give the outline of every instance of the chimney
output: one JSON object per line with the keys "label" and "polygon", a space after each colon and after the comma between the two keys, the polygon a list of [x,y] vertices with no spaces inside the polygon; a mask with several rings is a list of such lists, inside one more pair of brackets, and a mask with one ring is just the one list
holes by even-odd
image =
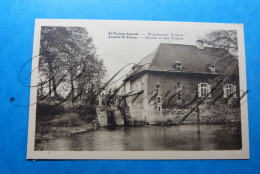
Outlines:
{"label": "chimney", "polygon": [[202,40],[197,40],[196,43],[197,48],[200,49],[204,49],[203,42]]}

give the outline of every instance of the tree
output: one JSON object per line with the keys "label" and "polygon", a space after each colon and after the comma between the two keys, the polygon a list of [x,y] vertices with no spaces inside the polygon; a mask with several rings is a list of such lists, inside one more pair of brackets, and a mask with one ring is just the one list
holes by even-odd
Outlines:
{"label": "tree", "polygon": [[216,62],[213,62],[223,68],[225,73],[228,74],[238,75],[239,71],[238,62],[238,54],[237,56],[238,51],[238,47],[237,32],[234,30],[213,30],[207,33],[206,33],[204,37],[200,37],[199,39],[203,41],[204,45],[216,49],[211,49],[210,53],[212,57],[216,57]]}
{"label": "tree", "polygon": [[[39,69],[39,75],[46,80],[48,80],[48,87],[49,95],[51,94],[53,89],[54,96],[58,99],[61,99],[64,94],[70,94],[72,100],[76,94],[81,97],[83,96],[85,91],[88,90],[89,83],[95,86],[98,86],[104,76],[106,72],[103,62],[96,54],[95,49],[92,38],[88,34],[87,29],[80,27],[42,27],[41,34],[40,48]],[[60,89],[61,93],[58,93],[57,89]]]}
{"label": "tree", "polygon": [[204,43],[207,47],[208,46],[216,48],[221,48],[226,50],[230,52],[229,53],[236,57],[237,57],[238,45],[237,36],[237,32],[234,30],[213,30],[205,35],[205,37],[201,39]]}

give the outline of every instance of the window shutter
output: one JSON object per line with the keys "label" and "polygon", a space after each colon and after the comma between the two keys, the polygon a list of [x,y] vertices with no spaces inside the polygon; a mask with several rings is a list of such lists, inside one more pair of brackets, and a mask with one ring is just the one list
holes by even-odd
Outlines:
{"label": "window shutter", "polygon": [[207,90],[208,88],[207,93],[208,97],[211,97],[211,84],[208,84],[207,87],[208,87]]}
{"label": "window shutter", "polygon": [[237,93],[236,89],[236,85],[232,85],[232,88],[233,98],[237,98],[237,94],[236,91]]}
{"label": "window shutter", "polygon": [[227,99],[227,90],[226,85],[223,85],[223,89],[224,95],[223,93],[225,99],[226,97]]}
{"label": "window shutter", "polygon": [[198,84],[198,97],[201,97],[201,84]]}

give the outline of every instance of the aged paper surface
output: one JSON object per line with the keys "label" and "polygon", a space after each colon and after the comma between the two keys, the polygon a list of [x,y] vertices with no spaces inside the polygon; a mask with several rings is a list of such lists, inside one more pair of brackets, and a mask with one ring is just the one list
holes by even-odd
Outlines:
{"label": "aged paper surface", "polygon": [[37,19],[35,23],[34,45],[32,63],[30,105],[27,159],[249,159],[247,94],[243,24],[230,24],[139,21],[78,20],[59,20]]}

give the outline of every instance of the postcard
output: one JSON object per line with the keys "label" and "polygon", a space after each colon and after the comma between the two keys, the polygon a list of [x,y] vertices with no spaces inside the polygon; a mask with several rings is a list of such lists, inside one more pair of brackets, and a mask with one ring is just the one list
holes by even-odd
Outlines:
{"label": "postcard", "polygon": [[32,58],[24,64],[32,63],[32,70],[29,75],[21,72],[21,76],[31,77],[30,92],[30,100],[27,159],[249,159],[248,117],[246,75],[244,37],[243,24],[198,23],[155,21],[77,20],[36,19],[35,24],[33,53]]}

